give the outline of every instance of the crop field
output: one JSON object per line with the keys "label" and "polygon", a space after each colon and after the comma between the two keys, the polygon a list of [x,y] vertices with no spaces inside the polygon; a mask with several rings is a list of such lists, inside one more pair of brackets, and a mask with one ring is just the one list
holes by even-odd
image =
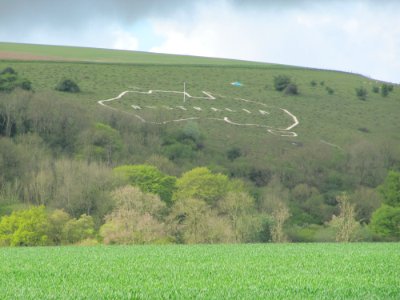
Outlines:
{"label": "crop field", "polygon": [[2,299],[199,299],[400,299],[400,244],[257,244],[253,245],[139,246],[18,248],[0,248],[0,293]]}

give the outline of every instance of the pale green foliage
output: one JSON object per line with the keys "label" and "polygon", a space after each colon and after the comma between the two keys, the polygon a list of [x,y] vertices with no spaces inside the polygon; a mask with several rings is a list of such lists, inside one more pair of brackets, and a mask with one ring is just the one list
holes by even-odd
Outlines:
{"label": "pale green foliage", "polygon": [[351,203],[347,194],[342,194],[336,198],[339,205],[340,212],[338,216],[333,215],[332,220],[328,223],[331,227],[335,228],[336,232],[336,236],[335,238],[337,242],[350,242],[355,240],[356,235],[357,231],[360,227],[360,224],[355,220],[356,214],[355,209],[355,205]]}
{"label": "pale green foliage", "polygon": [[225,196],[229,189],[229,181],[228,177],[222,174],[214,174],[208,169],[204,167],[199,167],[191,170],[183,174],[182,177],[177,180],[177,190],[173,197],[176,199],[188,199],[193,198],[203,200],[207,203],[211,205],[215,205],[217,201],[221,199]]}
{"label": "pale green foliage", "polygon": [[114,210],[106,216],[106,223],[100,228],[100,234],[106,244],[140,244],[157,242],[163,239],[165,235],[164,225],[161,220],[166,206],[157,195],[143,193],[138,187],[126,186],[113,191],[113,198],[116,203]]}
{"label": "pale green foliage", "polygon": [[95,233],[94,226],[94,222],[92,217],[84,214],[78,219],[72,219],[66,222],[63,228],[62,233],[62,239],[64,243],[69,244],[73,244],[78,242],[89,238],[93,238]]}
{"label": "pale green foliage", "polygon": [[169,216],[170,231],[178,243],[186,243],[190,244],[199,243],[218,243],[229,242],[234,239],[234,234],[229,223],[224,218],[216,216],[205,201],[196,199],[188,198],[189,199],[179,200],[175,203]]}
{"label": "pale green foliage", "polygon": [[234,234],[236,242],[245,242],[252,232],[256,232],[258,227],[262,225],[253,218],[252,214],[254,211],[254,200],[251,196],[244,192],[228,192],[227,194],[218,204],[220,212],[225,215],[226,215],[231,224]]}
{"label": "pale green foliage", "polygon": [[57,209],[52,212],[48,217],[49,225],[48,236],[49,234],[49,240],[56,245],[60,245],[61,243],[65,243],[64,232],[64,228],[69,221],[71,220],[71,216],[63,210]]}
{"label": "pale green foliage", "polygon": [[287,220],[290,216],[290,214],[289,210],[286,205],[282,202],[278,202],[278,203],[275,209],[273,210],[271,215],[273,222],[271,230],[271,234],[272,242],[279,243],[283,243],[288,241],[287,235],[284,231],[284,225]]}
{"label": "pale green foliage", "polygon": [[2,217],[0,224],[0,245],[9,246],[31,246],[46,245],[48,238],[47,233],[49,226],[46,213],[44,206],[37,207],[33,207],[27,210],[15,211],[9,216]]}

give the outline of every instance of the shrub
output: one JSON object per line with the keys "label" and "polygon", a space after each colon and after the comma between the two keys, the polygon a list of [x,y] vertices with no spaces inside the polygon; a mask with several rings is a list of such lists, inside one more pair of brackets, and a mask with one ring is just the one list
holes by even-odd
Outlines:
{"label": "shrub", "polygon": [[381,94],[383,97],[387,97],[389,93],[389,89],[387,84],[383,84],[381,87]]}
{"label": "shrub", "polygon": [[326,87],[326,90],[329,95],[330,95],[334,94],[334,90],[330,87]]}
{"label": "shrub", "polygon": [[312,80],[310,83],[311,86],[314,87],[318,84],[317,83],[315,80]]}
{"label": "shrub", "polygon": [[285,95],[297,95],[298,93],[298,89],[296,84],[290,83],[285,89],[284,91]]}
{"label": "shrub", "polygon": [[357,88],[356,89],[356,94],[359,99],[365,101],[367,97],[367,92],[365,88],[363,87],[359,87]]}
{"label": "shrub", "polygon": [[274,84],[275,90],[280,91],[282,91],[286,89],[291,82],[290,78],[287,76],[283,75],[279,75],[275,77],[274,78]]}
{"label": "shrub", "polygon": [[324,86],[325,84],[324,80],[323,82],[322,80],[320,83],[321,86]]}
{"label": "shrub", "polygon": [[73,81],[69,79],[64,79],[66,80],[63,80],[57,85],[55,89],[58,91],[64,92],[75,93],[79,93],[80,91],[80,89],[78,85]]}
{"label": "shrub", "polygon": [[230,149],[227,152],[227,156],[230,161],[232,161],[238,158],[242,155],[240,148],[234,147]]}
{"label": "shrub", "polygon": [[17,75],[17,73],[14,69],[10,67],[7,67],[1,71],[0,74],[1,75],[8,74],[13,75]]}
{"label": "shrub", "polygon": [[375,86],[373,87],[372,88],[372,92],[375,93],[379,93],[379,87]]}
{"label": "shrub", "polygon": [[21,78],[18,76],[16,71],[10,67],[7,67],[0,72],[0,91],[5,92],[10,92],[17,88],[20,88],[24,90],[31,90],[32,88],[31,83],[29,80]]}

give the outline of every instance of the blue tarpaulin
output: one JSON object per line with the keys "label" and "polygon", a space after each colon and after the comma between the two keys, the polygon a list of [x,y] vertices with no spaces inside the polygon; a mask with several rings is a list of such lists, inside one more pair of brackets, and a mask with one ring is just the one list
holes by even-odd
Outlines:
{"label": "blue tarpaulin", "polygon": [[232,82],[231,85],[241,87],[243,84],[241,82],[235,81],[237,82]]}

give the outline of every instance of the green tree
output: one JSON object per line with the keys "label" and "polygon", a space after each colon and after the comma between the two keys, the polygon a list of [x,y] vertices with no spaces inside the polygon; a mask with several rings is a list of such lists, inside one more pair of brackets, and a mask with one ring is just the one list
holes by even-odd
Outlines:
{"label": "green tree", "polygon": [[106,124],[100,123],[96,123],[83,134],[81,138],[83,146],[82,152],[89,162],[93,160],[103,161],[109,165],[112,165],[119,157],[123,148],[122,140],[120,134],[117,130]]}
{"label": "green tree", "polygon": [[394,207],[387,205],[383,205],[373,213],[370,226],[373,231],[380,236],[388,240],[400,240],[400,207]]}
{"label": "green tree", "polygon": [[69,244],[73,244],[81,241],[86,239],[93,238],[95,233],[94,226],[94,222],[92,217],[84,214],[78,219],[72,219],[66,222],[63,228],[62,233],[62,239],[63,243]]}
{"label": "green tree", "polygon": [[56,209],[48,216],[49,226],[48,233],[49,241],[50,241],[55,245],[61,245],[64,239],[63,234],[63,230],[66,225],[71,219],[70,215],[62,210],[58,209]]}
{"label": "green tree", "polygon": [[9,216],[2,217],[0,224],[0,245],[9,246],[33,246],[46,245],[48,242],[48,236],[47,234],[49,226],[46,212],[44,206],[40,206],[36,207],[32,207],[28,209],[19,211],[15,211]]}
{"label": "green tree", "polygon": [[171,204],[173,192],[175,191],[176,177],[167,175],[158,170],[156,167],[148,165],[124,165],[114,169],[114,172],[126,180],[131,184],[140,188],[143,192],[156,194],[160,196],[161,200],[165,201],[167,204]]}
{"label": "green tree", "polygon": [[390,171],[387,176],[382,186],[380,186],[379,190],[381,193],[383,197],[384,201],[384,203],[391,206],[396,207],[400,206],[400,172],[392,171]]}
{"label": "green tree", "polygon": [[208,168],[204,167],[199,167],[191,170],[183,174],[181,178],[178,179],[176,184],[177,190],[174,195],[174,199],[188,199],[192,198],[202,200],[211,205],[215,205],[217,201],[221,199],[225,196],[228,191],[230,186],[228,177],[222,174],[213,174]]}

